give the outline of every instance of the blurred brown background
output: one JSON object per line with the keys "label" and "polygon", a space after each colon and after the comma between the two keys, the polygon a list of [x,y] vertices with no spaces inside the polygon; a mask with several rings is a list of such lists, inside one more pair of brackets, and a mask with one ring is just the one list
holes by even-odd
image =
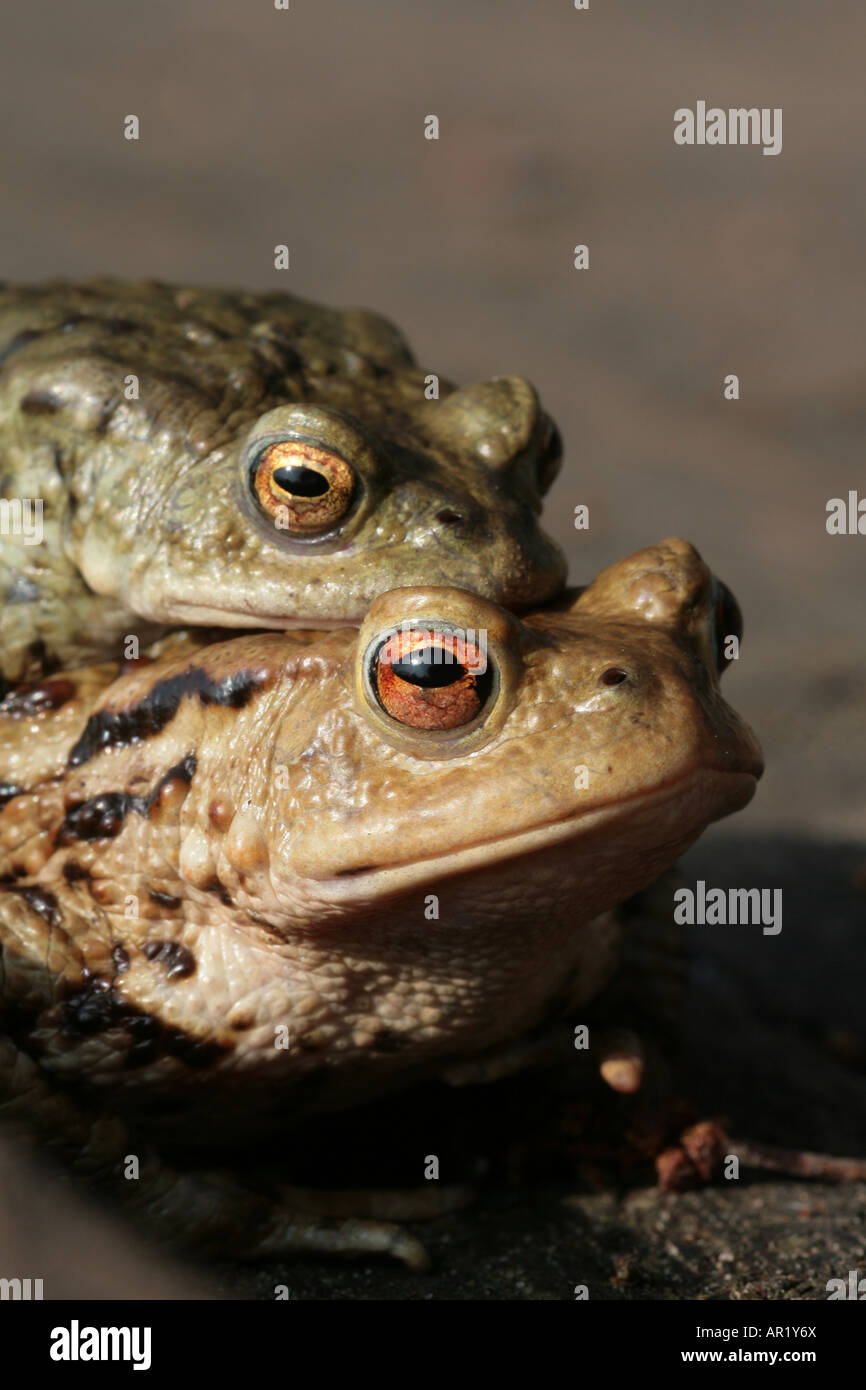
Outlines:
{"label": "blurred brown background", "polygon": [[[697,1055],[716,1054],[692,1080],[752,1123],[853,1150],[866,1144],[862,1050],[866,724],[866,537],[827,536],[826,500],[866,486],[863,440],[866,11],[854,2],[664,0],[574,9],[570,0],[435,0],[293,0],[285,13],[266,0],[86,0],[73,7],[49,0],[6,13],[0,94],[3,122],[0,273],[11,279],[102,273],[285,289],[308,298],[377,308],[402,326],[424,366],[461,381],[514,371],[532,378],[564,432],[567,465],[548,502],[547,526],[568,546],[575,583],[634,548],[676,533],[691,538],[739,597],[747,622],[742,658],[726,678],[727,695],[761,735],[769,769],[749,810],[709,832],[686,864],[692,877],[785,889],[785,929],[777,939],[743,927],[699,941],[690,1033]],[[765,158],[758,147],[680,148],[673,143],[673,111],[703,98],[709,105],[783,107],[783,153]],[[782,1032],[778,1076],[799,1079],[783,1113],[741,1082]],[[841,1067],[826,1048],[840,1028],[858,1065]],[[572,530],[575,503],[590,504],[591,531]],[[760,1018],[768,1037],[740,1036],[743,1015]],[[273,246],[288,243],[292,270],[273,270]],[[590,245],[590,270],[573,270],[574,244]],[[723,378],[739,375],[741,400],[724,401]],[[423,139],[424,116],[440,117],[439,142]],[[138,143],[122,138],[127,113],[141,120]]]}
{"label": "blurred brown background", "polygon": [[[575,581],[630,550],[673,533],[691,538],[738,594],[747,618],[747,644],[727,688],[765,738],[769,770],[749,823],[817,834],[848,833],[863,806],[865,537],[828,537],[824,528],[826,499],[863,487],[864,245],[866,16],[856,3],[797,4],[790,0],[667,0],[574,10],[570,0],[443,0],[419,6],[400,0],[294,0],[286,13],[265,0],[87,0],[73,7],[53,1],[6,15],[0,96],[3,124],[0,266],[9,280],[100,272],[281,289],[339,304],[364,303],[396,319],[427,367],[463,381],[509,371],[529,375],[560,422],[568,449],[565,472],[549,502],[548,524],[569,547]],[[783,107],[783,153],[766,158],[757,147],[675,147],[672,112],[701,98],[710,104]],[[590,534],[571,529],[575,502],[591,505]],[[291,271],[273,270],[273,245],[290,245]],[[142,124],[138,143],[123,139],[123,117],[134,112]],[[590,270],[573,270],[572,246],[590,245]],[[739,374],[741,400],[723,400],[723,377]],[[427,113],[439,115],[440,141],[422,138]]]}

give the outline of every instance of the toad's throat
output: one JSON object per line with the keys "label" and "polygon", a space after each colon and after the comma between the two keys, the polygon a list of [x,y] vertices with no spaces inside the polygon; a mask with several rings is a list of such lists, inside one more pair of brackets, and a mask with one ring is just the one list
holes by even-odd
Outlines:
{"label": "toad's throat", "polygon": [[[756,761],[754,769],[725,772],[700,766],[652,789],[610,801],[564,819],[436,855],[418,857],[410,861],[354,867],[331,874],[308,871],[307,876],[318,881],[329,896],[337,900],[398,891],[434,879],[451,876],[512,861],[575,839],[610,832],[611,822],[626,827],[644,819],[648,810],[653,812],[653,822],[646,827],[647,857],[659,858],[670,847],[672,860],[693,841],[708,823],[743,807],[751,798],[762,770]],[[670,813],[679,810],[675,826]],[[664,836],[665,826],[674,832]],[[654,837],[657,829],[663,837]]]}

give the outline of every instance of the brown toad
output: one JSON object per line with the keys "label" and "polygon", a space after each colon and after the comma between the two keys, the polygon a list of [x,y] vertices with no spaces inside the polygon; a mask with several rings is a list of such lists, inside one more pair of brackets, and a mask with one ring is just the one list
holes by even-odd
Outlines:
{"label": "brown toad", "polygon": [[[164,653],[122,675],[97,667],[13,691],[2,704],[0,764],[6,802],[0,818],[3,1049],[0,1082],[6,1111],[25,1115],[55,1145],[69,1136],[81,1167],[117,1173],[131,1143],[126,1127],[221,1150],[317,1111],[347,1105],[424,1077],[486,1080],[531,1060],[520,1044],[593,1001],[613,975],[622,942],[615,906],[657,878],[710,822],[747,804],[762,768],[758,744],[718,691],[722,639],[732,628],[726,594],[688,543],[670,540],[609,568],[581,593],[520,620],[483,598],[446,588],[401,589],[376,599],[360,630],[248,635],[205,647],[175,636]],[[418,1245],[391,1226],[289,1214],[223,1176],[182,1175],[153,1165],[128,1189],[155,1227],[256,1253],[292,1248],[352,1250],[386,1248],[418,1262]]]}

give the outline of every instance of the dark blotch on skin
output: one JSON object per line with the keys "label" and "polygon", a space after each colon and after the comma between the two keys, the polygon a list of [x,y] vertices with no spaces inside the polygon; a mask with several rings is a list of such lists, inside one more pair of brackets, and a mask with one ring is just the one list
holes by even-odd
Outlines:
{"label": "dark blotch on skin", "polygon": [[76,694],[76,687],[73,681],[62,678],[43,680],[39,683],[22,685],[12,688],[0,701],[0,714],[13,718],[30,718],[61,707]]}
{"label": "dark blotch on skin", "polygon": [[217,684],[202,668],[192,667],[181,673],[157,682],[139,703],[123,710],[101,710],[91,716],[80,738],[71,751],[68,764],[70,768],[79,767],[102,749],[136,743],[161,732],[175,715],[182,699],[187,696],[196,696],[204,705],[215,704],[240,709],[247,703],[256,690],[266,683],[268,675],[245,670],[232,674]]}
{"label": "dark blotch on skin", "polygon": [[131,1040],[126,1060],[127,1066],[135,1068],[146,1064],[162,1055],[173,1056],[191,1068],[198,1069],[206,1067],[231,1050],[231,1045],[193,1037],[179,1029],[166,1027],[156,1018],[125,1002],[115,991],[110,981],[102,977],[91,978],[65,1002],[60,1012],[60,1033],[64,1038],[73,1041],[118,1027],[123,1027]]}
{"label": "dark blotch on skin", "polygon": [[109,981],[101,977],[95,977],[86,981],[84,985],[64,1003],[60,1012],[60,1032],[64,1038],[79,1038],[106,1031],[123,1020],[127,1006],[115,993]]}
{"label": "dark blotch on skin", "polygon": [[19,403],[19,407],[22,413],[28,415],[52,415],[62,409],[63,401],[50,391],[34,390],[22,397]]}
{"label": "dark blotch on skin", "polygon": [[71,806],[68,810],[58,831],[55,842],[58,847],[80,840],[90,841],[117,837],[121,830],[126,816],[132,811],[143,817],[147,817],[162,789],[169,781],[178,780],[190,783],[198,764],[194,753],[188,753],[183,760],[168,771],[147,796],[137,797],[125,792],[109,792]]}
{"label": "dark blotch on skin", "polygon": [[206,1068],[231,1049],[229,1045],[221,1044],[209,1040],[197,1039],[177,1029],[164,1029],[164,1045],[165,1051],[190,1067],[196,1069]]}
{"label": "dark blotch on skin", "polygon": [[150,961],[164,964],[168,980],[190,977],[196,970],[196,961],[192,951],[177,942],[155,940],[147,943],[144,948],[144,955]]}
{"label": "dark blotch on skin", "polygon": [[76,861],[69,860],[64,863],[62,872],[64,877],[68,883],[72,883],[85,880],[89,880],[90,874],[88,870]]}
{"label": "dark blotch on skin", "polygon": [[5,348],[0,349],[0,367],[13,355],[23,347],[34,340],[42,336],[42,332],[35,330],[24,330],[9,341]]}
{"label": "dark blotch on skin", "polygon": [[24,792],[24,788],[19,785],[10,783],[0,783],[0,808],[8,802]]}
{"label": "dark blotch on skin", "polygon": [[215,894],[219,897],[221,902],[227,906],[234,906],[233,901],[226,889],[218,880],[214,878],[204,885],[202,891]]}
{"label": "dark blotch on skin", "polygon": [[62,923],[62,915],[56,898],[50,890],[39,886],[13,886],[8,890],[16,893],[23,898],[31,909],[39,915],[52,927],[59,927]]}
{"label": "dark blotch on skin", "polygon": [[101,320],[101,326],[109,332],[113,334],[122,335],[127,335],[139,331],[142,325],[136,321],[131,319],[119,317],[113,317]]}
{"label": "dark blotch on skin", "polygon": [[192,752],[188,752],[182,760],[167,771],[147,796],[141,799],[145,809],[143,814],[149,814],[153,806],[158,803],[162,791],[168,784],[178,781],[190,785],[197,766],[196,755]]}
{"label": "dark blotch on skin", "polygon": [[178,1029],[167,1028],[150,1015],[138,1014],[127,1019],[127,1027],[132,1041],[127,1056],[127,1066],[134,1069],[148,1064],[165,1054],[175,1057],[193,1069],[203,1069],[231,1050],[230,1046],[206,1040],[196,1039]]}
{"label": "dark blotch on skin", "polygon": [[152,902],[159,906],[174,910],[182,903],[180,898],[168,893],[163,892],[159,890],[149,890],[148,896]]}
{"label": "dark blotch on skin", "polygon": [[116,943],[112,949],[112,957],[117,973],[123,973],[128,969],[130,962],[130,957],[128,952],[124,946],[120,943]]}
{"label": "dark blotch on skin", "polygon": [[375,1038],[371,1045],[371,1050],[375,1052],[394,1053],[405,1047],[412,1040],[389,1028],[384,1028],[376,1033]]}
{"label": "dark blotch on skin", "polygon": [[127,1067],[134,1069],[148,1064],[159,1056],[162,1050],[160,1043],[162,1032],[162,1026],[157,1019],[149,1015],[142,1014],[128,1019],[126,1025],[131,1040],[126,1060]]}
{"label": "dark blotch on skin", "polygon": [[28,645],[28,653],[41,668],[45,675],[51,674],[58,669],[60,662],[56,656],[49,655],[43,638],[37,638]]}
{"label": "dark blotch on skin", "polygon": [[58,847],[80,840],[90,841],[100,839],[113,838],[119,834],[126,816],[131,809],[140,809],[135,803],[143,800],[124,793],[105,793],[69,808],[57,833],[56,842]]}

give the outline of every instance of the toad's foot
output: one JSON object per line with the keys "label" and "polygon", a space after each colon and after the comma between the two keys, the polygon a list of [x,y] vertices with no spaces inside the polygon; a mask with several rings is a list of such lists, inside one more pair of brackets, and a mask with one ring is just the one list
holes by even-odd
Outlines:
{"label": "toad's foot", "polygon": [[0,1119],[69,1160],[75,1172],[117,1195],[149,1235],[162,1242],[202,1253],[254,1259],[301,1253],[325,1253],[353,1257],[388,1254],[416,1271],[429,1268],[429,1258],[422,1244],[402,1228],[400,1221],[434,1217],[465,1206],[473,1197],[469,1187],[434,1188],[417,1191],[332,1191],[278,1186],[272,1195],[254,1189],[225,1171],[198,1170],[178,1171],[163,1163],[152,1150],[139,1146],[120,1117],[87,1105],[52,1084],[35,1062],[6,1037],[0,1035]]}

